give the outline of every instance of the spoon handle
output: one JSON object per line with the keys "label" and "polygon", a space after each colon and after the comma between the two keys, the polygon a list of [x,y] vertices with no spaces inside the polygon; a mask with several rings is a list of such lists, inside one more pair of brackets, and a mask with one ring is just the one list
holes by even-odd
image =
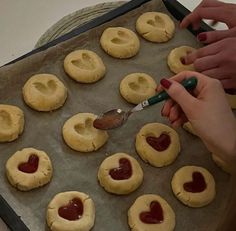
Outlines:
{"label": "spoon handle", "polygon": [[[170,96],[168,95],[166,91],[163,91],[161,92],[156,95],[152,97],[147,100],[148,101],[148,105],[152,105],[162,101],[170,98]],[[191,77],[187,79],[186,79],[181,82],[181,85],[184,86],[185,89],[190,90],[194,89],[197,85],[197,78],[195,77]]]}

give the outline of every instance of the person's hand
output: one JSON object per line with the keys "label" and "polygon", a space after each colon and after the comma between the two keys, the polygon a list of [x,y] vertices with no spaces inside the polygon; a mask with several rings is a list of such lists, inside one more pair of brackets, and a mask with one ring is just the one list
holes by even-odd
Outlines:
{"label": "person's hand", "polygon": [[201,48],[192,53],[189,54],[184,58],[185,64],[189,64],[193,63],[196,70],[197,71],[203,74],[220,80],[222,84],[225,89],[236,88],[236,45],[235,47],[236,41],[236,37],[234,38],[228,38],[214,43]]}
{"label": "person's hand", "polygon": [[[167,92],[170,96],[172,100],[167,100],[164,105],[162,111],[162,115],[169,118],[171,124],[175,127],[180,126],[188,120],[192,125],[195,131],[205,144],[210,151],[216,154],[219,153],[227,153],[229,157],[236,156],[236,120],[226,99],[224,91],[221,84],[218,80],[210,78],[199,73],[193,72],[183,72],[169,79],[161,79],[161,85]],[[182,85],[178,83],[192,76],[196,77],[198,81],[197,87],[193,90],[192,95],[187,91],[186,91]],[[161,90],[160,86],[158,90]],[[220,156],[225,160],[224,157]]]}
{"label": "person's hand", "polygon": [[201,20],[204,19],[210,19],[217,22],[222,22],[226,24],[229,28],[232,28],[236,26],[236,4],[224,3],[219,1],[213,0],[203,0],[194,10],[194,11],[185,17],[182,21],[180,25],[181,28],[185,28],[189,26],[191,24],[193,27],[193,29],[198,29],[200,25]]}

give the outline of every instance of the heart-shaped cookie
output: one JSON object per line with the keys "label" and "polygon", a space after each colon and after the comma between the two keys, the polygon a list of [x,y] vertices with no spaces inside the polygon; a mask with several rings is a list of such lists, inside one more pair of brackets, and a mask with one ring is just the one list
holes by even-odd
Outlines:
{"label": "heart-shaped cookie", "polygon": [[146,137],[146,141],[151,147],[160,152],[163,151],[165,151],[169,146],[171,142],[170,136],[167,134],[163,133],[158,137],[150,136]]}
{"label": "heart-shaped cookie", "polygon": [[183,188],[184,186],[185,191],[193,193],[198,193],[203,192],[206,188],[207,187],[204,176],[199,172],[193,172],[192,175],[192,180],[194,181],[184,183]]}
{"label": "heart-shaped cookie", "polygon": [[159,202],[157,201],[152,201],[150,204],[150,211],[141,212],[139,216],[141,221],[144,223],[149,224],[159,224],[163,222],[164,220],[163,210]]}
{"label": "heart-shaped cookie", "polygon": [[109,171],[109,175],[115,180],[124,180],[129,179],[132,175],[132,166],[129,160],[125,158],[121,158],[119,161],[119,167],[117,168],[112,169]]}
{"label": "heart-shaped cookie", "polygon": [[64,104],[67,97],[67,90],[64,85],[55,75],[49,74],[37,74],[28,79],[23,88],[23,97],[26,104],[32,108],[38,111],[52,111],[59,108]]}
{"label": "heart-shaped cookie", "polygon": [[39,157],[35,154],[31,154],[29,157],[27,162],[19,164],[18,167],[19,170],[26,173],[35,173],[37,171],[39,162]]}
{"label": "heart-shaped cookie", "polygon": [[83,206],[83,202],[78,198],[74,198],[66,205],[59,208],[58,211],[59,216],[65,219],[70,221],[74,221],[80,219],[82,217],[84,208]]}
{"label": "heart-shaped cookie", "polygon": [[135,33],[133,31],[123,27],[110,27],[105,30],[102,35],[100,41],[102,47],[104,51],[113,57],[122,59],[126,58],[130,58],[134,56],[138,53],[140,47],[140,43],[139,39]]}

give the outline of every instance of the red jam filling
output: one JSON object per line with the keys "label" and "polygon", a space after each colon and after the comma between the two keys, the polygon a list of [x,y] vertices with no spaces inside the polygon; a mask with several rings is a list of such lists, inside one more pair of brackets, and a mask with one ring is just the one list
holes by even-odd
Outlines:
{"label": "red jam filling", "polygon": [[149,224],[159,224],[163,222],[164,220],[163,211],[161,206],[159,202],[155,201],[152,201],[150,205],[150,211],[146,212],[141,212],[139,216],[140,220],[144,223]]}
{"label": "red jam filling", "polygon": [[32,173],[36,172],[38,168],[39,158],[36,154],[33,154],[29,156],[28,160],[29,161],[25,163],[21,163],[18,167],[19,170],[26,173]]}
{"label": "red jam filling", "polygon": [[121,158],[119,161],[119,167],[117,168],[112,169],[109,171],[109,175],[115,180],[124,180],[129,179],[132,175],[132,168],[131,164],[129,160],[125,158]]}
{"label": "red jam filling", "polygon": [[194,172],[193,171],[192,176],[193,181],[191,182],[184,183],[184,187],[185,191],[194,193],[198,193],[203,192],[206,188],[207,186],[203,175],[199,172]]}
{"label": "red jam filling", "polygon": [[82,201],[78,198],[74,198],[65,206],[60,207],[58,210],[58,212],[59,216],[65,219],[70,221],[74,221],[80,219],[82,217],[83,213],[83,205]]}
{"label": "red jam filling", "polygon": [[159,136],[160,137],[156,137],[150,136],[146,137],[146,142],[152,147],[156,150],[160,152],[161,151],[165,151],[169,146],[171,142],[170,136],[168,134],[164,134],[164,133]]}

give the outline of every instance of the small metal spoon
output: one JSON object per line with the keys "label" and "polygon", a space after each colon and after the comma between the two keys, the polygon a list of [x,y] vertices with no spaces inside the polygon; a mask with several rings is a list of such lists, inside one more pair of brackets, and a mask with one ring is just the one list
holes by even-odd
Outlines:
{"label": "small metal spoon", "polygon": [[[142,102],[132,109],[126,112],[120,109],[114,109],[106,112],[94,120],[93,126],[98,129],[105,130],[113,129],[121,126],[127,121],[129,116],[134,112],[140,111],[144,109],[146,107],[160,102],[169,98],[170,98],[166,91],[162,91],[156,95]],[[197,85],[197,81],[196,77],[190,77],[190,78],[183,81],[180,83],[186,88],[184,89],[190,90],[194,89]]]}

